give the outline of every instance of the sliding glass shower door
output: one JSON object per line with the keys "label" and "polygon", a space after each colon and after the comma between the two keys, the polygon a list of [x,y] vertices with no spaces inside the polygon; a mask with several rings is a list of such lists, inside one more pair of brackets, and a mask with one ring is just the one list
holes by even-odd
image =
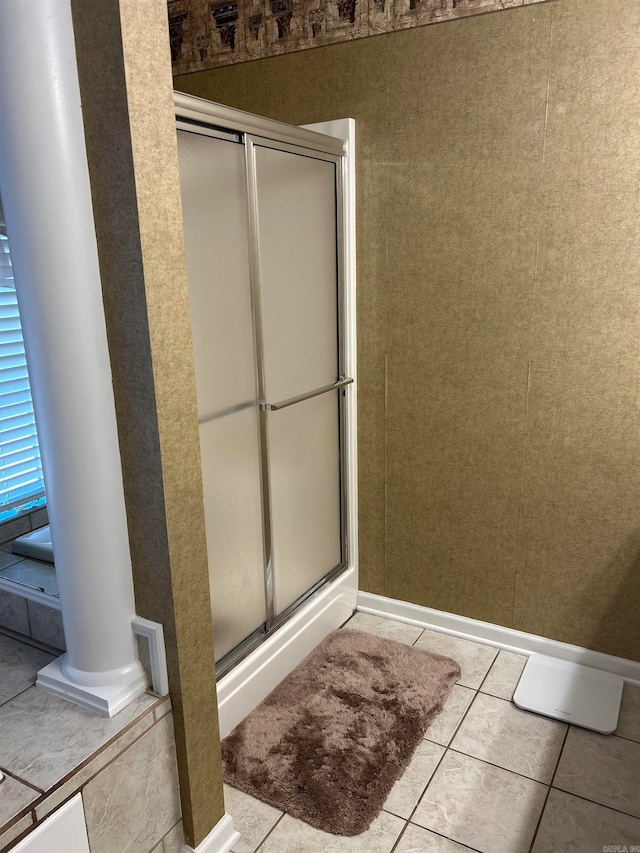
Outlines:
{"label": "sliding glass shower door", "polygon": [[179,126],[178,143],[201,444],[205,510],[216,659],[224,670],[293,612],[306,596],[347,564],[344,529],[343,390],[348,381],[341,372],[342,330],[338,157],[240,133]]}
{"label": "sliding glass shower door", "polygon": [[275,615],[281,613],[341,562],[341,549],[338,391],[334,387],[339,377],[336,163],[293,152],[289,147],[272,148],[250,143],[249,162],[255,164],[254,203],[257,226],[256,259],[262,333],[263,385],[261,392],[266,411],[265,425],[270,474],[272,547]]}
{"label": "sliding glass shower door", "polygon": [[200,432],[206,530],[214,614],[216,655],[223,657],[265,622],[265,601],[258,398],[249,257],[247,190],[244,147],[232,135],[228,139],[212,138],[195,133],[179,132],[180,173]]}

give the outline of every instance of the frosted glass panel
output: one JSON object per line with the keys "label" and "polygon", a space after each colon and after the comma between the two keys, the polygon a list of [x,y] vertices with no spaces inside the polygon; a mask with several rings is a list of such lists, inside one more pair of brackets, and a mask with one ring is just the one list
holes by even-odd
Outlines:
{"label": "frosted glass panel", "polygon": [[340,498],[338,392],[330,392],[268,414],[268,433],[272,512],[273,556],[276,614],[281,612],[341,562]]}
{"label": "frosted glass panel", "polygon": [[248,409],[208,421],[200,426],[205,511],[213,621],[215,655],[218,660],[265,622],[265,593],[259,470],[257,414],[255,409]]}
{"label": "frosted glass panel", "polygon": [[178,130],[178,148],[182,197],[191,320],[193,336],[199,415],[201,419],[233,406],[257,399],[250,286],[247,196],[244,145]]}
{"label": "frosted glass panel", "polygon": [[178,145],[197,394],[200,429],[206,527],[216,658],[220,658],[265,622],[261,489],[259,463],[257,389],[250,289],[246,183],[244,149],[240,144],[178,131]]}
{"label": "frosted glass panel", "polygon": [[[251,250],[245,148],[240,143],[178,130],[178,145],[201,448],[205,515],[216,661],[222,658],[266,623],[263,524],[263,501],[268,491],[276,614],[280,614],[342,562],[340,500],[339,393],[332,391],[276,411],[259,414],[256,364],[262,359],[266,401],[274,403],[331,384],[338,378],[338,301],[336,204],[336,163],[255,144],[259,291],[262,354],[256,352],[250,269]],[[260,417],[266,419],[268,483],[261,480]]]}
{"label": "frosted glass panel", "polygon": [[266,400],[273,403],[335,382],[337,378],[337,282],[335,165],[331,162],[257,146],[256,155],[261,304],[264,351]]}

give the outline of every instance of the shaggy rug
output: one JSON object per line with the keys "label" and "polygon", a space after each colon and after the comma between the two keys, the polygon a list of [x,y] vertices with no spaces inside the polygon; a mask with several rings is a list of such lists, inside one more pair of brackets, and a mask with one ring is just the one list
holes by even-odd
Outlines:
{"label": "shaggy rug", "polygon": [[248,715],[222,743],[225,782],[326,832],[349,836],[364,832],[379,813],[393,785],[402,774],[433,719],[441,709],[461,671],[458,664],[451,659],[358,630],[342,629],[333,632]]}

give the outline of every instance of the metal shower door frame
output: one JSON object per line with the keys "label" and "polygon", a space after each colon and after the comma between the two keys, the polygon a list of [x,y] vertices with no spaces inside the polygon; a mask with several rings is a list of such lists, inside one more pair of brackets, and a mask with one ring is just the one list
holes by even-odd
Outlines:
{"label": "metal shower door frame", "polygon": [[[216,678],[221,678],[292,617],[307,600],[336,578],[349,567],[350,556],[347,445],[346,423],[347,415],[346,392],[353,379],[345,375],[345,286],[346,264],[345,205],[346,149],[342,140],[302,128],[298,128],[176,92],[174,96],[178,129],[244,144],[246,161],[252,318],[254,331],[256,372],[259,403],[259,437],[266,622],[216,663]],[[336,180],[337,354],[338,377],[335,383],[283,401],[266,401],[260,295],[260,266],[255,146],[264,147],[334,163]],[[267,412],[275,411],[309,398],[338,390],[341,560],[338,564],[280,614],[275,613],[275,582],[273,566],[271,503],[269,495],[269,473]]]}

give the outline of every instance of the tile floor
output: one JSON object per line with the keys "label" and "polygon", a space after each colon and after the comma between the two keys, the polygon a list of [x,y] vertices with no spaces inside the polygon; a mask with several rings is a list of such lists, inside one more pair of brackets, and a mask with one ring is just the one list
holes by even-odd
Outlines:
{"label": "tile floor", "polygon": [[37,672],[53,660],[54,656],[10,637],[0,634],[0,706],[17,696],[35,683]]}
{"label": "tile floor", "polygon": [[357,612],[348,625],[451,656],[460,663],[462,674],[444,709],[431,726],[402,778],[396,783],[381,814],[368,831],[351,839],[324,833],[245,794],[225,786],[226,807],[242,836],[233,853],[437,853],[562,853],[601,853],[605,849],[630,851],[636,844],[640,853],[640,690],[626,685],[618,730],[607,737],[519,710],[510,702],[526,659],[522,656],[397,622]]}
{"label": "tile floor", "polygon": [[[39,821],[83,785],[98,785],[92,781],[108,766],[112,767],[124,749],[161,721],[171,707],[168,701],[145,692],[113,717],[103,717],[34,686],[38,671],[54,659],[53,655],[0,633],[0,770],[5,775],[0,787],[0,850],[4,850],[22,832],[32,825],[34,812]],[[162,810],[170,798],[172,808],[175,798],[171,789],[173,771],[167,770],[163,777],[149,771],[141,797],[149,797],[161,828],[167,814]],[[149,761],[160,760],[169,753],[154,748],[149,755]],[[100,811],[105,801],[101,795],[98,810],[93,812],[96,826],[100,824]],[[170,812],[165,832],[170,830],[178,818]],[[153,788],[160,777],[165,785],[159,795]],[[125,768],[123,778],[131,785],[131,770]],[[142,811],[148,816],[152,806]]]}
{"label": "tile floor", "polygon": [[[0,544],[0,581],[9,581],[0,585],[0,630],[7,629],[30,638],[37,643],[45,644],[53,650],[64,650],[66,646],[61,614],[59,608],[59,596],[57,580],[53,565],[41,561],[24,558],[11,552],[12,541]],[[38,601],[34,600],[28,589],[36,590],[43,594]]]}
{"label": "tile floor", "polygon": [[[58,596],[58,586],[54,567],[47,563],[22,557],[0,547],[0,578],[13,581],[14,583],[29,587],[54,596]],[[6,543],[9,547],[12,543]]]}

